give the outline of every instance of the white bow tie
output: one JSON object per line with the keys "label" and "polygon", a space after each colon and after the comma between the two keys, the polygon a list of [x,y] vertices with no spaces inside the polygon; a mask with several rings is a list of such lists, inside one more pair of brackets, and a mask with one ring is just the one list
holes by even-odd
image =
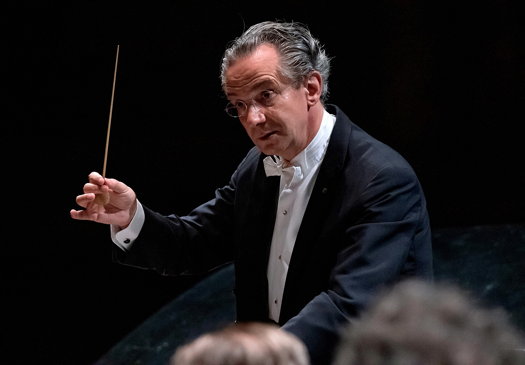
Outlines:
{"label": "white bow tie", "polygon": [[282,174],[283,166],[282,168],[283,162],[278,156],[267,156],[263,161],[265,172],[267,177],[270,176],[281,176]]}
{"label": "white bow tie", "polygon": [[263,161],[265,172],[267,177],[270,176],[281,176],[283,173],[283,171],[290,171],[292,176],[301,179],[302,175],[301,169],[299,166],[295,166],[291,165],[283,168],[283,161],[280,157],[276,156],[267,156]]}

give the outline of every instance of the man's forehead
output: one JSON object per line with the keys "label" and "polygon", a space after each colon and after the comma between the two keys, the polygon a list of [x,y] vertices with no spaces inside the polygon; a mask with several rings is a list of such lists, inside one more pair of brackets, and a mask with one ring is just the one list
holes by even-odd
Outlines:
{"label": "man's forehead", "polygon": [[249,81],[251,79],[263,76],[266,74],[275,75],[279,67],[279,58],[277,50],[273,46],[265,45],[261,45],[252,52],[239,58],[232,63],[226,71],[225,75],[228,83],[235,84]]}

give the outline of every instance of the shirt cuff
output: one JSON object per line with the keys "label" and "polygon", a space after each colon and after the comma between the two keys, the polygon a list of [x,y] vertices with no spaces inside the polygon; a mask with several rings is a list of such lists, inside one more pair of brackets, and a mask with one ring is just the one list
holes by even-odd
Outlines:
{"label": "shirt cuff", "polygon": [[141,230],[145,220],[145,215],[144,210],[140,202],[137,199],[137,209],[135,214],[132,220],[129,225],[125,228],[121,230],[118,226],[110,225],[111,234],[111,238],[114,243],[120,248],[125,251],[128,251],[138,236]]}

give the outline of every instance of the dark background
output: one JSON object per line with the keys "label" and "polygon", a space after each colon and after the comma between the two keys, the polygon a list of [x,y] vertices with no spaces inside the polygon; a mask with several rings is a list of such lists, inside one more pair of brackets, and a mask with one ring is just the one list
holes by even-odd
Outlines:
{"label": "dark background", "polygon": [[221,93],[218,75],[221,56],[227,42],[256,21],[280,19],[306,22],[333,58],[330,102],[339,105],[353,121],[403,154],[415,169],[426,191],[433,228],[524,223],[525,178],[522,124],[525,120],[524,13],[519,1],[463,2],[423,1],[331,2],[282,1],[276,3],[229,1],[184,3],[173,1],[138,3],[82,1],[55,7],[51,3],[5,2],[2,13],[2,33],[8,37],[2,47],[4,90],[3,150],[4,224],[7,228],[2,247],[3,337],[3,356],[14,355],[10,363],[91,364],[146,318],[200,278],[168,278],[111,263],[109,227],[89,222],[73,221],[68,215],[90,171],[102,169],[116,46],[121,45],[107,173],[135,188],[141,201],[161,212],[182,214],[212,197],[215,188],[224,184],[251,144],[242,127],[223,112],[225,101]]}

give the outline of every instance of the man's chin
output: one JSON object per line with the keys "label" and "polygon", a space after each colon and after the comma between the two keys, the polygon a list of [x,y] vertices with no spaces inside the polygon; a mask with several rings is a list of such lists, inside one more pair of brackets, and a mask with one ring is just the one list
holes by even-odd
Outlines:
{"label": "man's chin", "polygon": [[280,155],[280,150],[278,149],[267,146],[263,146],[259,145],[257,146],[262,153],[266,155]]}

